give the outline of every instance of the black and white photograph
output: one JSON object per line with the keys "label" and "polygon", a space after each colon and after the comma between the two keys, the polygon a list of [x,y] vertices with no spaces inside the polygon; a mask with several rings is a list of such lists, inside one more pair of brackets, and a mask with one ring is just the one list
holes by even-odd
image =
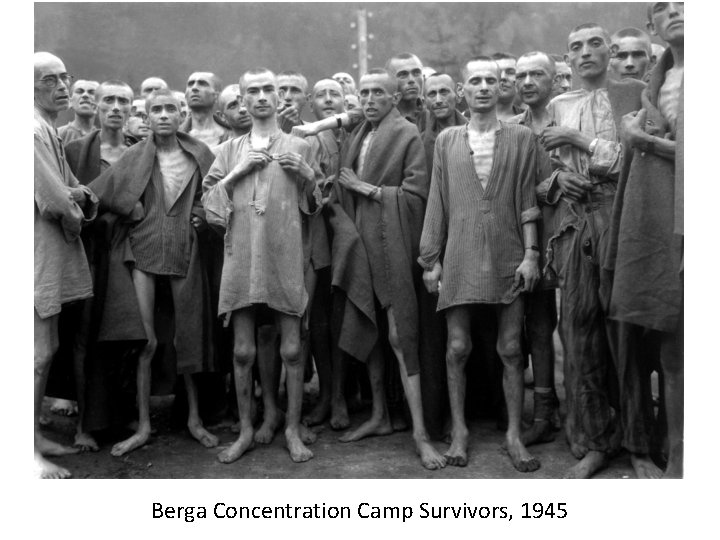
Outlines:
{"label": "black and white photograph", "polygon": [[684,360],[684,3],[38,3],[34,3],[34,475],[54,479],[654,479],[683,477]]}

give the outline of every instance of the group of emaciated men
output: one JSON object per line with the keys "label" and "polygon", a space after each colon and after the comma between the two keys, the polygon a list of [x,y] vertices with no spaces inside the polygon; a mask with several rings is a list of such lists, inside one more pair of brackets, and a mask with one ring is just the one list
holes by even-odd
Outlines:
{"label": "group of emaciated men", "polygon": [[[191,73],[184,93],[173,91],[157,75],[143,81],[138,97],[127,83],[112,78],[100,83],[72,78],[61,58],[44,51],[34,55],[35,180],[34,453],[39,476],[62,479],[72,474],[54,457],[97,449],[109,439],[113,456],[124,456],[151,440],[150,397],[165,382],[191,435],[206,448],[218,447],[217,416],[230,418],[237,439],[217,453],[220,462],[233,463],[254,447],[270,443],[281,428],[292,462],[310,461],[317,426],[328,421],[346,443],[411,427],[415,449],[426,469],[466,465],[473,459],[465,408],[475,390],[465,368],[476,361],[497,364],[505,452],[516,470],[530,474],[542,465],[528,448],[553,440],[561,428],[576,463],[565,476],[589,479],[624,449],[639,479],[683,476],[683,3],[650,3],[645,31],[631,26],[611,34],[597,23],[580,24],[569,33],[563,57],[539,51],[468,58],[458,80],[424,66],[416,54],[402,53],[355,79],[341,72],[310,85],[300,72],[252,68],[226,88],[212,72]],[[50,441],[42,402],[46,395],[56,397],[52,410],[79,412],[73,447]],[[555,386],[553,333],[557,327],[562,345],[565,397],[562,417]],[[362,396],[372,399],[370,418],[352,427],[349,412]],[[302,411],[306,381],[316,371],[320,390],[313,409]],[[74,392],[54,392],[50,367],[63,365]],[[129,374],[131,403],[117,398],[117,381]],[[526,383],[533,386],[533,416],[522,419]],[[479,352],[477,334],[491,335],[495,350]],[[57,115],[70,107],[75,117],[57,130]],[[307,103],[315,121],[300,118]]]}

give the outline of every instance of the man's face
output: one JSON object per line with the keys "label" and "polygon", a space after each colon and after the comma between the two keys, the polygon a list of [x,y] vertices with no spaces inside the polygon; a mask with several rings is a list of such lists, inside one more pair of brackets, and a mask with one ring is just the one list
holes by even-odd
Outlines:
{"label": "man's face", "polygon": [[174,96],[159,96],[152,99],[149,107],[148,118],[150,128],[155,135],[160,136],[167,136],[174,135],[177,131],[181,121],[181,113],[179,104]]}
{"label": "man's face", "polygon": [[570,67],[564,62],[555,62],[556,73],[553,86],[553,95],[558,95],[570,91],[572,87],[572,72]]}
{"label": "man's face", "polygon": [[610,68],[621,79],[633,78],[641,81],[646,72],[650,62],[650,56],[648,52],[648,44],[645,40],[631,36],[626,37],[616,38],[613,42],[611,48],[613,52],[613,56],[610,61]]}
{"label": "man's face", "polygon": [[94,115],[96,111],[96,106],[95,93],[99,83],[94,81],[78,80],[73,84],[70,100],[70,107],[77,116],[85,117],[89,117]]}
{"label": "man's face", "polygon": [[243,99],[246,109],[252,118],[262,119],[271,117],[275,115],[279,100],[277,88],[277,82],[272,73],[267,72],[262,74],[248,75],[244,75],[244,84],[241,80],[241,91],[244,91]]}
{"label": "man's face", "polygon": [[594,28],[585,28],[575,32],[571,33],[568,39],[568,50],[567,57],[574,73],[579,77],[583,79],[595,79],[604,75],[607,71],[610,55],[610,50],[608,45],[605,40],[602,28],[596,27]]}
{"label": "man's face", "polygon": [[533,56],[521,57],[517,63],[516,87],[522,102],[531,107],[538,105],[545,106],[549,100],[553,89],[553,78],[551,75],[551,68],[548,64],[548,59],[542,55],[531,55]]}
{"label": "man's face", "polygon": [[499,71],[494,62],[482,61],[470,61],[466,67],[466,76],[463,85],[463,94],[471,112],[491,112],[496,106],[500,92],[499,85]]}
{"label": "man's face", "polygon": [[111,85],[112,86],[103,86],[98,96],[97,103],[98,118],[102,127],[113,130],[120,130],[129,118],[133,97],[132,92],[128,87]]}
{"label": "man's face", "polygon": [[177,98],[180,104],[181,114],[183,121],[187,116],[189,110],[186,98],[184,93],[179,91],[173,91],[173,95]]}
{"label": "man's face", "polygon": [[187,99],[188,105],[190,109],[207,109],[212,108],[215,103],[217,97],[217,93],[213,85],[213,74],[208,72],[198,72],[191,74],[187,82],[185,94]]}
{"label": "man's face", "polygon": [[293,75],[280,75],[276,77],[279,91],[279,96],[282,103],[283,107],[294,105],[300,114],[307,101],[305,81],[301,77]]}
{"label": "man's face", "polygon": [[398,98],[398,92],[392,92],[390,88],[390,80],[388,76],[383,74],[372,74],[361,77],[359,96],[364,115],[374,126],[378,125],[382,120],[392,109],[396,105]]}
{"label": "man's face", "polygon": [[426,106],[430,112],[435,118],[443,120],[453,117],[456,107],[457,95],[455,91],[454,84],[450,76],[444,75],[429,77],[425,82],[425,88]]}
{"label": "man's face", "polygon": [[359,97],[354,94],[346,94],[344,98],[345,110],[348,111],[361,107]]}
{"label": "man's face", "polygon": [[350,74],[343,72],[338,72],[332,76],[332,80],[333,79],[340,83],[343,89],[344,94],[355,94],[357,91],[355,82],[353,78]]}
{"label": "man's face", "polygon": [[48,113],[55,115],[59,112],[67,109],[70,101],[70,93],[69,88],[72,78],[68,74],[62,61],[58,58],[52,57],[41,63],[36,65],[37,75],[34,82],[34,101],[37,106]]}
{"label": "man's face", "polygon": [[653,4],[651,8],[651,22],[647,27],[653,34],[658,36],[663,40],[671,44],[680,45],[684,43],[684,3],[680,2],[659,2]]}
{"label": "man's face", "polygon": [[222,108],[221,112],[231,128],[239,130],[249,130],[252,125],[252,119],[248,113],[247,109],[243,104],[242,97],[230,90],[226,90],[221,95]]}
{"label": "man's face", "polygon": [[390,63],[388,71],[395,74],[398,81],[399,91],[401,94],[401,100],[406,101],[415,101],[422,93],[423,87],[422,62],[416,57],[405,59],[393,59]]}
{"label": "man's face", "polygon": [[337,81],[331,80],[322,80],[315,84],[312,95],[311,108],[316,118],[320,120],[336,114],[344,112],[344,105],[342,87]]}
{"label": "man's face", "polygon": [[130,114],[127,124],[127,132],[136,137],[142,139],[146,137],[150,134],[150,129],[148,121],[148,116],[145,110],[145,99],[137,99],[132,102]]}
{"label": "man's face", "polygon": [[496,62],[500,69],[499,100],[504,103],[509,103],[514,100],[516,93],[515,85],[516,77],[516,62],[513,58],[497,59]]}
{"label": "man's face", "polygon": [[145,99],[154,91],[168,88],[167,83],[163,80],[157,77],[150,77],[143,81],[141,85],[141,96]]}

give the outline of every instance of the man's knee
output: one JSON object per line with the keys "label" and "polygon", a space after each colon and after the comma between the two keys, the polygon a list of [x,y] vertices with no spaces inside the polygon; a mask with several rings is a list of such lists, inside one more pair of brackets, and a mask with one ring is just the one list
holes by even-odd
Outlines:
{"label": "man's knee", "polygon": [[522,351],[519,338],[499,338],[496,347],[497,352],[502,360],[504,365],[509,366],[514,366],[522,364],[523,361],[522,356]]}
{"label": "man's knee", "polygon": [[256,355],[256,348],[254,345],[247,343],[239,343],[235,342],[233,349],[233,360],[235,365],[239,367],[250,367],[254,363]]}
{"label": "man's knee", "polygon": [[464,367],[472,348],[472,345],[469,336],[461,335],[456,335],[448,337],[447,350],[446,358],[449,365],[454,366]]}
{"label": "man's knee", "polygon": [[154,335],[148,338],[141,355],[141,359],[145,361],[151,361],[157,350],[158,344],[157,338]]}
{"label": "man's knee", "polygon": [[300,365],[302,358],[302,348],[300,342],[295,340],[288,342],[282,343],[280,349],[280,354],[283,361],[286,365],[291,366]]}

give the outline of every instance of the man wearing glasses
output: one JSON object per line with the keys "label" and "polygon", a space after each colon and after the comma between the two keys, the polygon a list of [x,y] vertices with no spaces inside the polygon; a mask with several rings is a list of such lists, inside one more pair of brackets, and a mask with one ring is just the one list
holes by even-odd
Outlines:
{"label": "man wearing glasses", "polygon": [[59,112],[69,107],[69,90],[72,80],[60,58],[45,52],[37,52],[34,56],[34,254],[34,455],[39,475],[43,478],[66,478],[71,475],[68,470],[47,460],[45,456],[62,456],[79,451],[46,439],[40,432],[39,418],[49,370],[58,345],[58,319],[63,304],[92,297],[92,282],[80,234],[83,225],[94,218],[97,212],[98,200],[88,188],[79,184],[69,169],[54,123]]}

